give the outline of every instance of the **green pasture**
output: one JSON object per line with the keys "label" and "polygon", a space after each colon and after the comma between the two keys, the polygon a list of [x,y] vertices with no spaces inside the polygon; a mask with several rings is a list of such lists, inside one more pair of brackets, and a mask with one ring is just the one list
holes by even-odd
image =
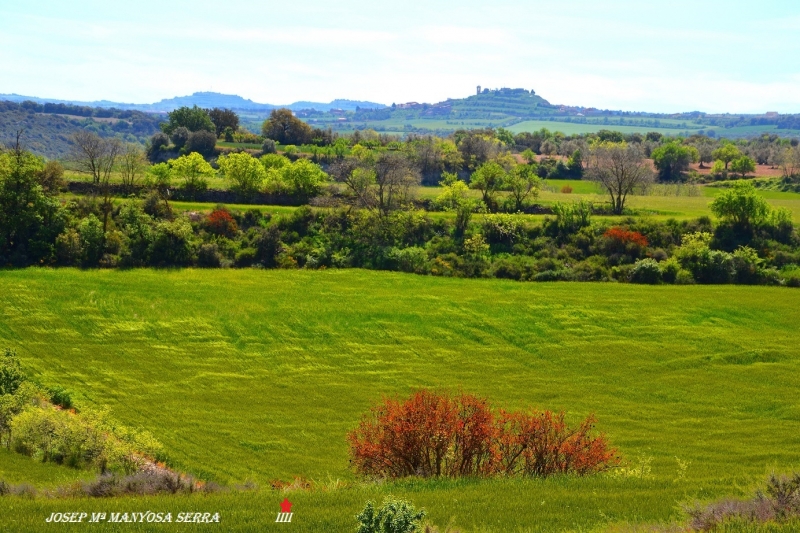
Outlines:
{"label": "green pasture", "polygon": [[634,133],[640,133],[657,132],[666,135],[677,135],[684,131],[695,133],[701,129],[708,129],[697,125],[692,126],[687,123],[687,128],[683,129],[670,128],[650,126],[637,126],[613,124],[591,123],[582,123],[551,121],[543,120],[527,120],[515,124],[506,128],[514,133],[529,132],[534,132],[544,128],[554,132],[561,132],[567,135],[572,135],[588,133],[595,133],[601,130],[607,130],[618,131],[625,134]]}
{"label": "green pasture", "polygon": [[[154,270],[102,271],[31,269],[0,272],[0,345],[17,349],[28,372],[47,385],[62,385],[72,391],[78,406],[105,406],[120,422],[149,430],[164,444],[174,468],[231,486],[249,479],[264,487],[272,480],[301,476],[316,481],[318,490],[288,495],[296,504],[296,527],[303,531],[347,531],[366,500],[393,493],[428,508],[431,519],[442,527],[451,522],[467,531],[587,531],[620,523],[665,523],[682,519],[679,502],[751,493],[768,473],[800,469],[800,401],[797,396],[800,349],[797,345],[800,292],[787,288],[732,286],[646,286],[591,283],[519,283],[494,280],[462,280],[365,271]],[[428,481],[358,485],[349,467],[345,436],[371,404],[385,395],[406,395],[420,387],[461,389],[489,398],[497,407],[564,409],[572,422],[592,414],[635,472],[628,476],[538,480]],[[217,510],[228,517],[224,531],[269,530],[284,494],[265,489],[252,493],[104,501],[0,498],[0,514],[21,531],[36,531],[48,513],[61,510]],[[46,486],[79,473],[2,452],[0,476],[19,482],[30,464],[32,482]]]}
{"label": "green pasture", "polygon": [[[709,206],[714,196],[719,194],[725,189],[701,186],[702,196],[674,196],[630,195],[625,205],[639,214],[650,216],[656,219],[688,219],[703,216],[712,216]],[[539,193],[536,203],[548,206],[558,202],[573,202],[584,200],[600,205],[609,202],[608,195],[601,193],[597,184],[587,180],[545,180],[546,187]],[[765,190],[758,190],[774,207],[785,207],[791,211],[795,221],[800,222],[800,194]],[[417,187],[415,193],[419,199],[434,199],[442,193],[442,187]],[[561,193],[561,188],[566,185],[573,188],[573,193]],[[470,195],[474,198],[480,198],[479,190],[471,190]]]}

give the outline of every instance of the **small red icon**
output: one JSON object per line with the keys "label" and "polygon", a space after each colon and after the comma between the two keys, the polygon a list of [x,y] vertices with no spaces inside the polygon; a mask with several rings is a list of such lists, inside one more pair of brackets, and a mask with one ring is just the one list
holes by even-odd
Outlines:
{"label": "small red icon", "polygon": [[286,497],[280,505],[282,511],[277,514],[276,522],[281,523],[290,523],[292,519],[293,514],[291,510],[293,504]]}

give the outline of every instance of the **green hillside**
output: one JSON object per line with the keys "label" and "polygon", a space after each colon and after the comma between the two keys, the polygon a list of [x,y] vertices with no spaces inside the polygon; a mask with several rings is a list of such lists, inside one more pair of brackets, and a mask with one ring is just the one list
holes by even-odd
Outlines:
{"label": "green hillside", "polygon": [[[150,430],[164,445],[175,468],[231,485],[250,479],[267,488],[272,479],[310,478],[330,488],[354,482],[344,437],[373,402],[385,395],[405,395],[419,387],[464,388],[510,410],[528,406],[566,410],[571,421],[596,413],[599,425],[636,473],[615,477],[391,483],[292,494],[301,531],[347,531],[364,502],[393,492],[427,508],[434,523],[483,532],[588,530],[617,522],[667,522],[681,519],[680,502],[749,493],[769,473],[798,469],[798,418],[797,292],[787,288],[734,286],[658,286],[556,283],[524,284],[503,281],[451,279],[364,271],[153,270],[99,271],[29,269],[5,272],[0,279],[0,345],[18,349],[25,368],[44,383],[68,387],[80,406],[108,407],[121,423]],[[223,511],[228,531],[268,530],[283,494],[267,490],[251,495],[80,502],[79,509],[130,510],[162,509]],[[0,512],[14,515],[20,530],[33,531],[50,512],[76,506],[72,501],[0,499]],[[20,458],[0,453],[0,476],[20,480]],[[64,476],[37,467],[30,476],[35,483],[51,484]],[[492,509],[486,507],[486,493],[494,495]]]}

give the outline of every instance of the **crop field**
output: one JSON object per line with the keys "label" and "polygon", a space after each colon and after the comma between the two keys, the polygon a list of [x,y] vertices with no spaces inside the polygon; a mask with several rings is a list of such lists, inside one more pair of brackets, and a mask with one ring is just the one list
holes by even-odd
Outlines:
{"label": "crop field", "polygon": [[514,133],[529,132],[533,132],[545,128],[554,132],[561,132],[567,135],[571,135],[589,133],[595,133],[603,129],[617,131],[621,132],[625,134],[636,133],[658,132],[667,135],[677,135],[686,131],[694,134],[704,127],[687,125],[687,127],[679,129],[650,126],[639,126],[612,124],[592,123],[580,123],[540,120],[528,120],[513,125],[506,128]]}
{"label": "crop field", "polygon": [[[751,493],[768,473],[800,469],[799,348],[797,344],[800,292],[786,288],[734,286],[647,286],[611,284],[535,283],[450,279],[365,271],[154,270],[98,271],[31,269],[0,272],[0,345],[18,349],[25,369],[44,384],[67,386],[79,406],[107,407],[120,422],[149,430],[165,445],[172,467],[231,486],[252,479],[261,490],[206,495],[98,500],[0,499],[0,509],[12,531],[40,531],[43,520],[53,511],[77,510],[136,511],[220,511],[226,531],[270,531],[283,494],[267,488],[273,479],[310,478],[317,489],[290,493],[297,531],[349,531],[365,501],[393,493],[426,508],[433,523],[480,532],[605,530],[620,524],[667,523],[683,520],[679,503]],[[564,409],[572,422],[596,413],[599,428],[618,447],[630,469],[626,475],[524,480],[411,481],[379,484],[360,483],[349,468],[345,436],[371,404],[385,395],[406,395],[420,387],[467,391],[487,397],[498,407]],[[29,482],[48,487],[86,475],[64,467],[39,464],[4,451],[0,455],[0,477],[16,483],[30,470]],[[123,531],[148,531],[128,524]]]}

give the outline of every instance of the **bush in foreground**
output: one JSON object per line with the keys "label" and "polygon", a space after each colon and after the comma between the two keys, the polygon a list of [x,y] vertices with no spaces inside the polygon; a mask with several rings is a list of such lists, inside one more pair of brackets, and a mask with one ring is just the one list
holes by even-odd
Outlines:
{"label": "bush in foreground", "polygon": [[365,415],[358,427],[348,435],[352,464],[359,474],[374,478],[487,476],[496,475],[516,475],[536,477],[546,477],[557,474],[587,475],[616,466],[619,460],[615,449],[610,448],[604,435],[593,435],[594,417],[589,417],[575,428],[567,426],[564,413],[545,411],[509,412],[501,410],[495,413],[486,400],[467,394],[452,395],[421,390],[404,401],[386,399]]}
{"label": "bush in foreground", "polygon": [[420,523],[426,514],[424,510],[417,511],[411,503],[404,500],[400,500],[389,497],[383,501],[382,507],[376,511],[372,501],[368,501],[365,507],[360,514],[355,517],[360,522],[356,533],[415,533],[422,530]]}
{"label": "bush in foreground", "polygon": [[696,531],[726,530],[726,525],[736,524],[740,526],[744,526],[741,530],[750,525],[762,525],[772,523],[788,523],[800,519],[800,472],[788,477],[782,477],[773,475],[769,478],[765,492],[757,491],[754,498],[747,500],[726,499],[706,505],[699,505],[687,510],[690,517],[690,527]]}

